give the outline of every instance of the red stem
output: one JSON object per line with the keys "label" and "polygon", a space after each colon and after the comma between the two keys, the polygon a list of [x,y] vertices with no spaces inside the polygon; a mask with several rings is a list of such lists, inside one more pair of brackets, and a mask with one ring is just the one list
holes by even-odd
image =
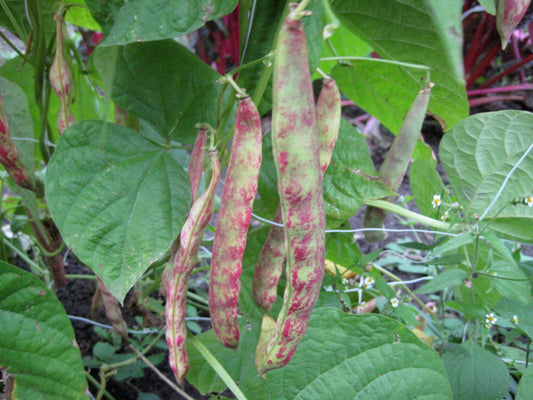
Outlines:
{"label": "red stem", "polygon": [[510,94],[512,95],[492,96],[486,96],[478,98],[470,99],[469,102],[469,106],[472,107],[494,102],[499,101],[524,101],[524,96],[522,95]]}
{"label": "red stem", "polygon": [[465,56],[464,64],[464,68],[465,72],[470,70],[474,64],[475,60],[480,56],[480,45],[482,38],[483,31],[485,28],[488,18],[488,14],[484,13],[483,17],[481,22],[476,29],[474,37]]}
{"label": "red stem", "polygon": [[533,54],[530,54],[530,55],[516,63],[512,66],[506,69],[494,77],[484,83],[480,86],[480,90],[481,89],[488,87],[503,77],[513,72],[525,64],[531,61],[533,61]]}
{"label": "red stem", "polygon": [[505,86],[492,88],[481,88],[467,91],[467,94],[469,97],[478,95],[482,95],[490,93],[494,93],[509,92],[523,90],[533,90],[533,84],[524,83],[526,84],[521,84],[509,86]]}
{"label": "red stem", "polygon": [[501,48],[498,42],[496,45],[489,49],[483,58],[477,65],[467,79],[466,86],[467,89],[470,89],[477,79],[484,73],[486,69],[497,55],[501,52]]}

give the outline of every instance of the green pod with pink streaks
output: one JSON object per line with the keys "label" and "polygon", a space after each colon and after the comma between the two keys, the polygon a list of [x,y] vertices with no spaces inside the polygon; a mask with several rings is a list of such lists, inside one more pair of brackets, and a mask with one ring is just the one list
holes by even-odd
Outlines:
{"label": "green pod with pink streaks", "polygon": [[97,276],[97,290],[100,292],[101,302],[104,308],[105,313],[113,328],[121,337],[127,341],[129,341],[128,332],[128,328],[126,323],[122,315],[117,299],[112,294],[107,287],[101,278]]}
{"label": "green pod with pink streaks", "polygon": [[254,103],[248,95],[239,99],[237,108],[232,148],[219,210],[212,253],[209,289],[209,309],[213,328],[220,342],[225,346],[231,348],[236,348],[239,342],[238,309],[238,299],[243,256],[246,245],[246,238],[251,219],[252,208],[254,199],[257,193],[258,179],[262,155],[262,133],[260,116]]}
{"label": "green pod with pink streaks", "polygon": [[9,175],[17,185],[23,188],[36,191],[33,180],[29,172],[22,162],[20,156],[12,138],[7,116],[4,109],[2,97],[0,93],[0,162],[4,167]]}
{"label": "green pod with pink streaks", "polygon": [[[378,175],[381,181],[389,187],[392,191],[396,192],[400,186],[409,164],[413,152],[420,135],[421,130],[425,117],[430,98],[432,83],[428,83],[428,86],[421,89],[405,117],[399,132],[393,142],[379,171]],[[384,221],[387,215],[387,211],[376,207],[368,206],[365,211],[364,222],[364,227],[369,228],[378,229],[364,232],[366,240],[370,242],[375,242],[384,238],[384,233],[379,229],[383,227]]]}
{"label": "green pod with pink streaks", "polygon": [[201,244],[204,232],[214,212],[214,193],[220,174],[220,168],[217,151],[210,151],[209,156],[212,167],[212,173],[209,185],[205,192],[194,202],[180,233],[179,247],[172,255],[170,261],[172,270],[172,274],[167,285],[167,301],[165,309],[166,323],[166,340],[169,347],[169,364],[174,373],[178,383],[183,387],[185,377],[189,368],[189,359],[186,347],[187,337],[187,330],[185,321],[186,315],[186,302],[189,276],[195,266],[198,250]]}
{"label": "green pod with pink streaks", "polygon": [[56,23],[56,53],[51,67],[49,76],[51,85],[60,100],[60,108],[58,116],[57,128],[60,135],[69,127],[75,123],[74,117],[70,109],[70,102],[72,83],[72,73],[65,57],[64,42],[65,29],[64,24],[64,15],[59,13],[54,16]]}
{"label": "green pod with pink streaks", "polygon": [[[254,275],[252,290],[253,297],[257,304],[262,307],[265,311],[269,311],[277,297],[277,288],[286,261],[284,227],[273,225],[259,256]],[[334,79],[326,78],[323,83],[316,108],[316,122],[319,141],[319,151],[322,176],[328,168],[340,128],[341,116],[341,103],[340,92]],[[283,224],[281,208],[279,207],[274,218],[274,223]]]}
{"label": "green pod with pink streaks", "polygon": [[[278,178],[278,187],[285,230],[286,254],[287,254],[286,271],[287,283],[285,288],[283,305],[277,318],[273,336],[268,342],[265,349],[255,352],[265,357],[256,357],[256,366],[260,374],[288,364],[307,328],[312,310],[319,294],[324,273],[325,257],[325,213],[322,186],[322,176],[319,155],[319,141],[317,132],[314,102],[309,68],[306,38],[301,21],[293,18],[290,12],[280,31],[277,44],[273,76],[273,104],[272,137],[274,159]],[[295,9],[297,5],[291,2],[291,12]]]}

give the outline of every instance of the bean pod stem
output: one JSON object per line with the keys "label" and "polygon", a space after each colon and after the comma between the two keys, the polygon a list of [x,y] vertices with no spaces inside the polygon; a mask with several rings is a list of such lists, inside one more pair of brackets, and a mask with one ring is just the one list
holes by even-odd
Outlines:
{"label": "bean pod stem", "polygon": [[189,276],[195,265],[197,253],[202,241],[203,234],[214,212],[214,193],[220,174],[220,168],[217,151],[210,151],[209,156],[212,167],[212,173],[209,185],[205,192],[194,202],[180,234],[179,247],[172,255],[170,262],[172,266],[172,273],[166,289],[167,301],[165,310],[166,318],[166,338],[169,349],[169,363],[176,377],[178,383],[183,387],[185,377],[189,368],[189,359],[186,347],[187,331],[185,320],[186,314],[186,301]]}
{"label": "bean pod stem", "polygon": [[209,287],[209,307],[213,328],[220,342],[225,346],[231,348],[236,348],[239,342],[238,309],[238,296],[240,288],[240,277],[242,269],[242,260],[246,244],[246,235],[250,224],[253,202],[257,193],[258,179],[262,155],[261,148],[262,136],[260,116],[255,105],[249,96],[245,95],[239,99],[235,121],[235,125],[232,149],[220,205],[212,253],[211,268]]}
{"label": "bean pod stem", "polygon": [[[286,268],[287,281],[282,308],[277,318],[274,333],[263,352],[264,358],[256,358],[256,366],[260,374],[285,365],[290,361],[309,323],[311,312],[318,297],[324,272],[325,254],[325,213],[322,186],[322,176],[319,157],[319,145],[305,34],[300,20],[293,20],[290,13],[283,25],[278,38],[276,58],[274,68],[274,84],[272,134],[273,149],[278,179],[278,187],[283,218],[285,225],[285,237],[287,257]],[[298,4],[290,3],[291,11],[296,8]]]}

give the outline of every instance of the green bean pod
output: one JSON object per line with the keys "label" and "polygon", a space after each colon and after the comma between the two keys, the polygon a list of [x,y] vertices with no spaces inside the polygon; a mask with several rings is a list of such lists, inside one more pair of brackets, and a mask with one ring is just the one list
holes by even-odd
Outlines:
{"label": "green bean pod", "polygon": [[[282,27],[278,38],[273,76],[273,105],[272,138],[274,158],[278,179],[278,187],[285,230],[286,254],[287,254],[286,271],[287,280],[282,308],[277,318],[274,334],[266,346],[263,359],[256,358],[256,366],[260,374],[288,364],[307,328],[312,310],[319,294],[324,273],[325,255],[325,213],[322,186],[322,176],[319,155],[319,142],[316,126],[316,119],[308,60],[306,37],[300,19],[293,19],[290,12]],[[291,12],[298,6],[291,2]]]}
{"label": "green bean pod", "polygon": [[262,133],[260,116],[255,105],[249,95],[239,99],[235,121],[234,135],[230,159],[226,175],[217,222],[212,254],[209,288],[209,307],[212,325],[219,340],[225,347],[234,348],[238,346],[240,333],[237,319],[238,315],[238,296],[240,288],[240,277],[242,269],[242,260],[246,244],[247,231],[250,224],[253,202],[257,193],[258,179],[262,155]]}
{"label": "green bean pod", "polygon": [[207,189],[194,203],[180,233],[179,247],[172,255],[170,262],[172,266],[172,274],[166,289],[167,301],[165,310],[166,318],[166,340],[169,347],[169,364],[175,375],[178,383],[183,387],[185,377],[189,368],[189,359],[186,347],[187,331],[185,320],[186,314],[186,302],[189,276],[195,266],[197,253],[202,241],[203,234],[213,214],[214,208],[214,193],[220,174],[220,168],[217,151],[210,151],[209,156],[212,167],[211,179]]}
{"label": "green bean pod", "polygon": [[[392,144],[380,169],[378,175],[381,181],[387,185],[392,190],[396,192],[400,186],[409,164],[414,149],[418,140],[426,112],[430,97],[430,92],[433,84],[429,82],[428,86],[421,89],[408,112],[396,137]],[[365,211],[364,222],[364,228],[382,228],[385,219],[387,215],[387,211],[374,207],[368,206]],[[383,239],[385,235],[382,231],[364,231],[366,240],[370,242],[375,242]]]}
{"label": "green bean pod", "polygon": [[[259,256],[254,275],[252,290],[253,297],[257,304],[262,307],[265,311],[269,311],[277,297],[277,288],[286,261],[284,227],[273,225]],[[322,176],[328,168],[340,128],[341,116],[341,102],[340,93],[335,81],[331,77],[324,80],[317,104],[316,111],[316,122],[318,134],[321,171]],[[274,218],[274,223],[283,224],[281,208],[279,207]]]}
{"label": "green bean pod", "polygon": [[194,202],[197,196],[200,182],[203,170],[205,155],[205,151],[207,140],[208,128],[201,127],[198,131],[197,138],[194,145],[191,155],[189,164],[188,173],[190,183],[191,191],[191,201]]}

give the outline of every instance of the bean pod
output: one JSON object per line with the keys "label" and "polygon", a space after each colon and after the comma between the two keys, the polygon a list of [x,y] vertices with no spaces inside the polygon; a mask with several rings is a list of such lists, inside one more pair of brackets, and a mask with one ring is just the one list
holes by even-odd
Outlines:
{"label": "bean pod", "polygon": [[50,69],[50,82],[52,87],[59,98],[60,102],[60,108],[58,116],[57,128],[60,135],[69,127],[75,123],[74,117],[70,109],[70,102],[72,82],[72,75],[65,56],[64,47],[64,15],[60,13],[55,15],[56,27],[56,52],[54,60]]}
{"label": "bean pod", "polygon": [[117,300],[109,290],[101,278],[97,276],[97,289],[100,294],[105,313],[113,328],[121,337],[127,341],[129,341],[128,332],[128,328],[126,323],[123,317]]}
{"label": "bean pod", "polygon": [[248,95],[239,99],[235,121],[235,125],[232,149],[220,205],[212,253],[211,268],[209,287],[209,307],[212,325],[219,340],[225,347],[236,348],[239,342],[238,311],[238,296],[240,288],[240,277],[242,269],[242,260],[246,244],[247,231],[250,224],[253,202],[257,193],[258,179],[262,155],[261,148],[262,136],[260,116],[255,105]]}
{"label": "bean pod", "polygon": [[[325,213],[322,188],[322,176],[319,155],[319,145],[305,34],[300,19],[293,19],[290,12],[279,33],[273,77],[274,81],[272,133],[273,150],[278,179],[278,187],[285,230],[286,252],[287,256],[286,271],[287,280],[282,308],[277,318],[274,334],[266,346],[263,359],[256,359],[256,365],[260,374],[285,365],[290,361],[309,323],[311,312],[318,297],[324,272],[325,254]],[[298,5],[290,3],[291,11]]]}
{"label": "bean pod", "polygon": [[[283,227],[273,225],[259,256],[254,275],[252,290],[254,301],[266,311],[269,311],[277,297],[277,288],[286,260],[284,231]],[[322,176],[329,166],[335,144],[337,140],[341,121],[341,102],[340,93],[335,81],[331,77],[324,80],[317,104],[316,111],[316,120],[319,142],[319,151]],[[279,206],[273,221],[279,224],[283,224],[281,209]]]}
{"label": "bean pod", "polygon": [[[430,92],[433,84],[429,83],[427,87],[421,89],[408,112],[396,137],[392,144],[380,169],[378,175],[382,182],[386,184],[391,190],[396,192],[400,186],[409,164],[412,154],[418,140],[426,112],[430,97]],[[365,211],[364,222],[364,227],[377,229],[382,228],[385,219],[387,215],[387,211],[374,207],[368,206]],[[384,238],[384,233],[380,230],[365,231],[365,239],[370,242],[375,242]]]}
{"label": "bean pod", "polygon": [[189,360],[186,347],[187,331],[185,320],[186,314],[186,301],[189,276],[195,265],[197,253],[202,241],[203,234],[213,214],[214,208],[213,202],[215,189],[220,175],[220,168],[217,151],[210,151],[209,156],[212,167],[211,179],[207,189],[194,203],[180,233],[179,247],[172,255],[170,262],[172,266],[172,274],[167,287],[167,301],[165,310],[166,318],[166,338],[169,349],[169,364],[174,373],[179,384],[183,387],[185,377],[189,368]]}

